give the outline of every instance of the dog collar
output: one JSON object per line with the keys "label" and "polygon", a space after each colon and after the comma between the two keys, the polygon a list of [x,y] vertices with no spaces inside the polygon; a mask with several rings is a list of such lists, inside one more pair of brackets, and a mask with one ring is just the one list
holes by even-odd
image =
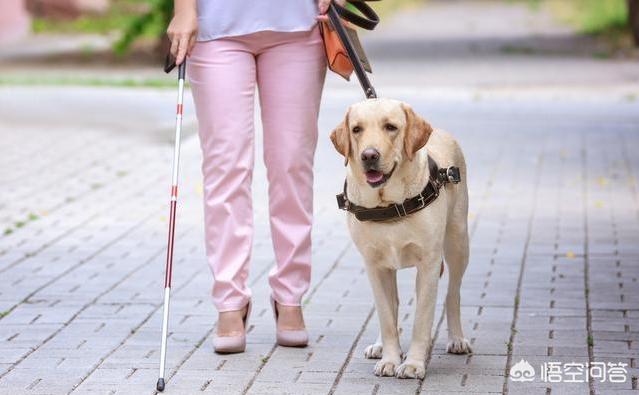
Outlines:
{"label": "dog collar", "polygon": [[400,203],[396,203],[389,206],[380,206],[372,208],[368,208],[357,205],[348,200],[347,193],[347,183],[345,179],[343,192],[336,196],[339,209],[352,212],[359,221],[385,221],[404,217],[423,209],[432,203],[439,195],[439,191],[441,187],[448,183],[458,184],[461,180],[459,168],[454,166],[446,168],[440,168],[432,158],[428,155],[428,163],[430,175],[427,183],[424,189],[417,195],[407,199]]}

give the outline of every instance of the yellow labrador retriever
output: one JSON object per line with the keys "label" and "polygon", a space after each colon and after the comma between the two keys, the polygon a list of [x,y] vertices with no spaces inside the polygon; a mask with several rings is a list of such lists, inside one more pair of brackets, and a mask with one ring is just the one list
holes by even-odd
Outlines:
{"label": "yellow labrador retriever", "polygon": [[[347,204],[365,211],[372,208],[393,207],[398,213],[397,218],[386,220],[359,220],[351,210],[347,219],[349,231],[358,249],[363,256],[374,295],[380,326],[380,335],[375,343],[365,350],[366,358],[382,358],[375,366],[375,374],[379,376],[395,376],[399,378],[423,378],[425,374],[425,360],[431,344],[431,333],[435,312],[438,282],[443,257],[449,269],[449,281],[445,307],[448,327],[448,352],[458,354],[471,353],[470,343],[464,338],[460,315],[460,286],[469,258],[469,241],[467,221],[468,203],[465,160],[460,146],[450,134],[441,130],[434,130],[406,104],[395,100],[383,99],[371,99],[351,106],[344,120],[331,134],[331,139],[337,151],[345,157],[347,168],[345,193]],[[396,270],[407,267],[416,267],[416,310],[410,347],[403,361],[398,332],[398,298]],[[430,181],[437,178],[429,164],[429,155],[440,169],[455,166],[459,172],[457,183],[441,182],[438,194],[426,207],[407,214],[399,204],[414,196],[418,198]]]}

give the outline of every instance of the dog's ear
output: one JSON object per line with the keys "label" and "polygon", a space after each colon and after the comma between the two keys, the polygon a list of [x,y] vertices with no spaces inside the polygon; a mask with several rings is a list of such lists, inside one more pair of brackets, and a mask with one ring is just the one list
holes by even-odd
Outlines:
{"label": "dog's ear", "polygon": [[409,105],[402,103],[402,108],[406,116],[407,123],[404,138],[404,148],[406,155],[409,160],[413,159],[416,152],[426,144],[433,130],[430,124],[425,121],[424,119],[417,115]]}
{"label": "dog's ear", "polygon": [[346,115],[344,120],[330,133],[330,138],[336,150],[345,157],[344,165],[347,166],[350,153],[350,141],[349,128],[348,123],[349,111]]}

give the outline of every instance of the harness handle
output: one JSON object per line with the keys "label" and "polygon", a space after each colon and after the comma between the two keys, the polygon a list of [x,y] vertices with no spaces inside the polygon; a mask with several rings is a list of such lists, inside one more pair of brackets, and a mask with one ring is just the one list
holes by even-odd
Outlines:
{"label": "harness handle", "polygon": [[380,1],[378,0],[348,0],[348,2],[359,11],[360,11],[363,16],[361,16],[344,7],[337,3],[333,2],[332,3],[340,17],[349,22],[357,26],[366,30],[374,30],[380,20],[377,14],[369,5],[364,2],[369,1]]}
{"label": "harness handle", "polygon": [[361,61],[355,50],[352,42],[341,21],[340,15],[348,15],[343,18],[349,21],[360,27],[369,26],[371,31],[379,22],[379,18],[375,12],[362,0],[353,0],[350,3],[363,13],[369,17],[369,19],[364,18],[338,5],[334,2],[330,3],[328,11],[328,17],[331,24],[337,33],[344,47],[353,66],[353,69],[358,79],[367,99],[377,98],[377,94],[368,77]]}

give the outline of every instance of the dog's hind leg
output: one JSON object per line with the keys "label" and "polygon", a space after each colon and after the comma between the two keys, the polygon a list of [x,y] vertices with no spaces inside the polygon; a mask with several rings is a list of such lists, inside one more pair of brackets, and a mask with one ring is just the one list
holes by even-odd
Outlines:
{"label": "dog's hind leg", "polygon": [[472,352],[470,344],[464,337],[461,321],[460,302],[460,290],[463,276],[469,260],[469,238],[465,218],[460,226],[459,222],[449,223],[446,233],[444,245],[444,250],[445,260],[449,269],[449,280],[446,301],[446,311],[448,331],[448,339],[447,352],[457,354],[464,354]]}
{"label": "dog's hind leg", "polygon": [[400,364],[402,355],[397,324],[398,324],[398,303],[399,305],[396,276],[396,271],[391,269],[379,268],[372,264],[366,264],[367,271],[374,295],[377,312],[380,324],[380,329],[382,344],[382,350],[381,360],[377,362],[374,372],[378,376],[394,376],[396,367]]}

